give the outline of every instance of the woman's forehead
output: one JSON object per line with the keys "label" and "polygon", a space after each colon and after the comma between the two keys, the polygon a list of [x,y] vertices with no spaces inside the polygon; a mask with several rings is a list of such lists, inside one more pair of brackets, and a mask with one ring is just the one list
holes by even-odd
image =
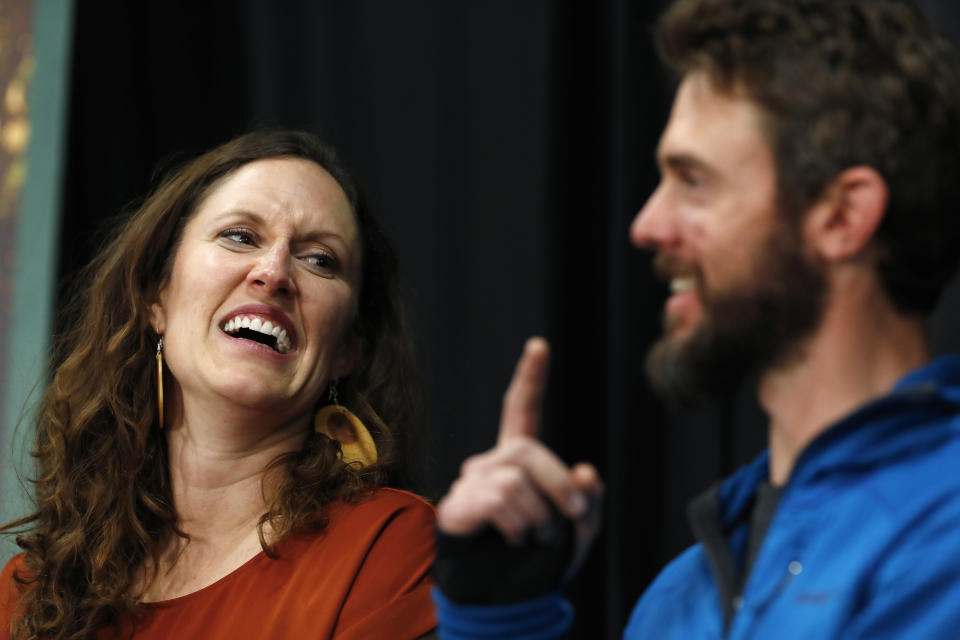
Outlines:
{"label": "woman's forehead", "polygon": [[221,216],[234,214],[260,218],[272,222],[294,224],[303,232],[327,231],[332,228],[351,239],[358,235],[356,216],[344,190],[328,172],[311,160],[299,158],[281,157],[259,160],[246,164],[234,171],[217,184],[198,206],[195,217]]}

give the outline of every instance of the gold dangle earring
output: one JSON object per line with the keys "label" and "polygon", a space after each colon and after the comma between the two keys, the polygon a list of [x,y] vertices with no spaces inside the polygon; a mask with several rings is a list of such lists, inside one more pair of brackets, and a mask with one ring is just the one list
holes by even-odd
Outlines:
{"label": "gold dangle earring", "polygon": [[156,353],[157,375],[157,389],[158,411],[159,426],[161,430],[164,428],[164,405],[163,382],[163,353],[164,337],[161,335],[157,344]]}
{"label": "gold dangle earring", "polygon": [[374,441],[368,430],[356,415],[338,402],[337,380],[330,382],[329,393],[330,403],[317,413],[314,423],[314,430],[336,441],[340,444],[342,460],[347,464],[356,462],[363,466],[368,466],[376,463],[378,457]]}

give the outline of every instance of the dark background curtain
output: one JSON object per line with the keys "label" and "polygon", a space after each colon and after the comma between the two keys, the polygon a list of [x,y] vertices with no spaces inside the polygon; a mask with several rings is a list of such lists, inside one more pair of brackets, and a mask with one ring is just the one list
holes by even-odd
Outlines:
{"label": "dark background curtain", "polygon": [[[414,0],[174,2],[79,1],[77,7],[68,157],[60,251],[61,296],[75,270],[91,256],[113,216],[136,205],[165,168],[255,126],[310,129],[335,144],[359,177],[377,216],[398,249],[428,397],[428,411],[415,464],[421,493],[442,496],[464,458],[493,445],[502,395],[525,337],[542,333],[554,344],[554,362],[541,436],[568,461],[591,460],[608,483],[604,530],[584,570],[567,591],[579,611],[573,638],[618,638],[632,604],[660,567],[692,541],[685,519],[685,502],[762,449],[765,423],[749,383],[731,400],[694,410],[668,412],[651,395],[641,373],[644,353],[657,334],[665,288],[650,275],[650,256],[629,247],[626,228],[657,180],[653,152],[672,98],[671,81],[656,61],[649,33],[664,1],[599,0],[595,3]],[[960,348],[953,328],[960,313],[960,292],[952,292],[932,324],[937,350]],[[960,11],[951,0],[930,0],[924,7],[952,36],[960,32]]]}

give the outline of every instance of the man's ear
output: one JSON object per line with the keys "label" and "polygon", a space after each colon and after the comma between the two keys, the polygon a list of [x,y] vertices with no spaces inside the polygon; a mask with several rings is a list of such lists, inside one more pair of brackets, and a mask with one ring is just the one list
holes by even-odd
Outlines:
{"label": "man's ear", "polygon": [[803,228],[808,247],[819,257],[827,263],[844,261],[855,257],[867,247],[884,217],[889,199],[889,189],[883,177],[874,169],[864,166],[856,166],[843,171],[828,188],[823,198],[811,208],[804,220]]}

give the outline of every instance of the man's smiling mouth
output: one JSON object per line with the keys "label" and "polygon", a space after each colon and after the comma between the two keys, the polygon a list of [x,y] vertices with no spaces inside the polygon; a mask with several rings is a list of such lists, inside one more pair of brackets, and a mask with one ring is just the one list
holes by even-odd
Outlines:
{"label": "man's smiling mouth", "polygon": [[255,316],[239,315],[227,321],[223,328],[225,332],[235,337],[252,341],[269,347],[278,353],[285,354],[291,350],[291,343],[286,330],[279,325]]}
{"label": "man's smiling mouth", "polygon": [[670,280],[670,287],[671,293],[681,293],[687,291],[694,290],[697,284],[697,277],[690,275],[692,276],[675,277]]}

